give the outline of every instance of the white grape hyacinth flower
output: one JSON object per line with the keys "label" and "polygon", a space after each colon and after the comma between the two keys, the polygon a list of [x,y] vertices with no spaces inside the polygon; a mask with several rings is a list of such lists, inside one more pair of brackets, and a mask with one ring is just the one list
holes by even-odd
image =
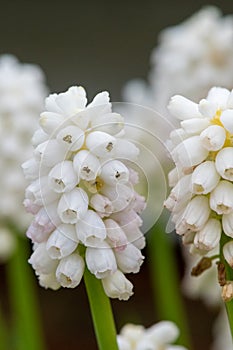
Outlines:
{"label": "white grape hyacinth flower", "polygon": [[[175,163],[178,176],[176,180],[170,175],[174,188],[164,205],[172,212],[172,217],[177,233],[183,236],[183,241],[191,245],[191,249],[197,253],[204,255],[218,247],[222,234],[225,234],[230,242],[223,251],[226,261],[233,267],[233,249],[230,249],[233,236],[233,181],[232,177],[233,169],[232,161],[233,153],[233,91],[218,87],[213,87],[209,92],[206,99],[202,99],[199,103],[195,103],[181,96],[175,95],[171,100],[168,106],[170,113],[175,117],[179,119],[185,138],[181,138],[179,143],[174,144],[170,138],[171,156]],[[197,125],[207,125],[198,131]],[[185,191],[185,202],[182,195]],[[186,188],[182,188],[182,182]]]}
{"label": "white grape hyacinth flower", "polygon": [[167,321],[162,321],[157,323],[146,329],[143,325],[127,324],[121,329],[120,333],[117,337],[117,339],[119,350],[181,350],[187,350],[185,347],[177,345],[172,345],[178,337],[179,331],[177,327],[173,322]]}
{"label": "white grape hyacinth flower", "polygon": [[171,27],[163,29],[159,35],[158,45],[154,49],[151,54],[148,82],[138,79],[130,81],[126,86],[123,92],[126,101],[140,104],[145,106],[149,106],[169,117],[166,108],[169,99],[175,94],[180,94],[197,101],[207,94],[208,90],[213,86],[217,84],[231,89],[233,85],[233,19],[232,15],[222,16],[221,10],[214,6],[205,6],[186,20]]}
{"label": "white grape hyacinth flower", "polygon": [[[15,246],[12,242],[16,236],[9,234],[9,243],[7,244],[6,232],[11,230],[13,225],[20,231],[24,232],[30,221],[30,215],[26,214],[22,204],[26,182],[21,169],[21,165],[27,158],[32,156],[32,148],[30,144],[31,137],[37,126],[39,113],[43,110],[44,99],[48,92],[46,87],[44,74],[38,65],[30,64],[20,63],[15,56],[6,54],[0,56],[0,136],[1,140],[0,145],[1,190],[0,203],[0,215],[1,227],[5,233],[5,239],[0,252],[0,261],[4,256],[4,261],[11,254]],[[4,246],[7,247],[4,254]],[[32,175],[28,173],[29,178]]]}
{"label": "white grape hyacinth flower", "polygon": [[139,153],[138,148],[130,141],[123,138],[124,132],[124,120],[121,115],[113,112],[108,92],[102,92],[96,95],[92,102],[88,105],[85,89],[80,86],[72,86],[66,92],[58,94],[52,94],[45,100],[45,110],[40,117],[40,129],[36,131],[32,139],[34,147],[34,157],[22,165],[26,177],[30,183],[26,189],[24,203],[26,210],[35,216],[26,234],[33,242],[33,253],[29,261],[32,265],[39,280],[41,286],[55,290],[61,287],[73,288],[79,285],[86,267],[96,278],[101,280],[105,292],[109,297],[127,300],[133,293],[133,285],[124,275],[128,273],[135,273],[139,271],[144,258],[141,252],[145,245],[145,241],[141,228],[142,222],[140,215],[146,206],[144,197],[140,196],[134,189],[136,172],[128,165],[136,161]]}

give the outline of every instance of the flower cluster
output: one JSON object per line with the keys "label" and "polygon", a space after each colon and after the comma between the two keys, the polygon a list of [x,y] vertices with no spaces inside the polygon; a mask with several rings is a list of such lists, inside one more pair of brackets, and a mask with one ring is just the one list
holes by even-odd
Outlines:
{"label": "flower cluster", "polygon": [[[173,188],[164,205],[172,212],[172,219],[175,224],[176,232],[183,237],[184,243],[190,244],[195,251],[201,254],[205,254],[218,246],[223,231],[226,236],[233,239],[233,91],[215,87],[210,90],[206,99],[203,99],[197,104],[181,96],[177,95],[172,98],[168,107],[172,115],[181,120],[181,128],[172,131],[168,145],[171,151],[171,155],[176,166],[169,174],[169,182]],[[229,242],[224,245],[223,252],[226,260],[233,268],[233,240],[229,239]]]}
{"label": "flower cluster", "polygon": [[177,338],[179,334],[179,331],[177,327],[173,322],[167,321],[163,321],[154,325],[147,329],[140,325],[127,324],[122,328],[120,333],[117,337],[118,345],[120,350],[187,350],[183,346],[175,345],[171,345]]}
{"label": "flower cluster", "polygon": [[172,27],[165,28],[159,35],[159,44],[154,49],[151,55],[151,68],[149,74],[149,84],[140,80],[136,80],[129,83],[125,90],[125,96],[127,101],[138,103],[153,107],[164,115],[167,114],[166,107],[169,100],[174,94],[180,94],[197,101],[207,94],[209,89],[217,84],[224,87],[231,88],[233,84],[233,20],[232,16],[227,16],[223,17],[220,10],[213,6],[205,7],[183,22]]}
{"label": "flower cluster", "polygon": [[24,176],[31,182],[26,191],[24,204],[27,211],[35,215],[26,235],[34,242],[34,251],[29,261],[38,275],[40,285],[48,288],[57,289],[61,286],[71,288],[78,286],[83,275],[85,265],[96,278],[101,279],[106,294],[111,297],[126,300],[132,295],[133,284],[125,277],[124,273],[137,273],[143,261],[141,250],[145,244],[145,239],[140,229],[142,221],[139,215],[145,207],[145,199],[134,190],[134,186],[138,181],[138,174],[133,168],[133,164],[138,156],[139,150],[133,143],[123,138],[124,132],[124,119],[119,113],[113,113],[108,93],[104,92],[97,94],[91,103],[87,105],[85,88],[73,86],[63,93],[50,95],[45,102],[46,111],[41,114],[40,121],[41,128],[35,132],[32,140],[34,147],[34,157],[23,164]]}
{"label": "flower cluster", "polygon": [[22,172],[20,168],[21,163],[31,156],[32,150],[30,144],[31,136],[35,129],[38,118],[38,114],[42,111],[45,97],[47,93],[47,89],[45,85],[43,72],[37,66],[30,64],[21,64],[14,56],[8,55],[4,55],[0,57],[0,124],[1,122],[0,135],[1,140],[0,147],[1,188],[0,205],[0,218],[1,222],[0,229],[0,240],[3,244],[0,253],[0,258],[5,260],[12,250],[14,246],[14,238],[11,234],[9,228],[9,223],[16,225],[19,230],[24,230],[28,224],[29,218],[22,205],[24,191],[26,183]]}

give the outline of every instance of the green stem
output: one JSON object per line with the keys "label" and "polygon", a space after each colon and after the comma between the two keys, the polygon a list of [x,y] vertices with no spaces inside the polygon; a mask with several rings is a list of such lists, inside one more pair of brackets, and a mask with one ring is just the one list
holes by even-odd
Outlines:
{"label": "green stem", "polygon": [[35,292],[34,276],[30,267],[27,261],[29,257],[29,243],[23,238],[18,238],[17,249],[15,253],[8,263],[7,266],[7,273],[9,289],[9,294],[12,312],[13,314],[14,329],[13,348],[19,350],[41,350],[45,349],[43,338],[37,301]]}
{"label": "green stem", "polygon": [[94,328],[98,344],[99,350],[118,350],[116,338],[116,332],[115,325],[110,302],[104,291],[100,280],[98,279],[86,269],[84,275],[84,279],[85,283],[90,306]]}
{"label": "green stem", "polygon": [[158,315],[161,320],[169,320],[174,322],[179,328],[180,332],[180,336],[178,340],[179,344],[186,346],[189,349],[191,349],[191,338],[184,306],[183,303],[183,299],[181,295],[179,278],[177,268],[177,262],[174,253],[174,249],[171,240],[172,238],[163,231],[162,227],[164,226],[161,221],[159,222],[153,227],[148,236],[148,264],[151,268],[151,277],[154,293],[154,298]]}
{"label": "green stem", "polygon": [[2,310],[2,308],[1,307],[0,314],[0,350],[5,350],[9,348],[8,345],[8,335],[7,328],[4,317]]}
{"label": "green stem", "polygon": [[[223,248],[224,244],[233,239],[229,237],[228,237],[222,232],[220,244],[220,261],[224,264],[226,273],[226,279],[230,281],[233,281],[233,270],[228,264],[224,258],[223,253]],[[230,330],[231,330],[232,337],[233,339],[233,298],[231,301],[225,302],[225,305],[228,317]]]}

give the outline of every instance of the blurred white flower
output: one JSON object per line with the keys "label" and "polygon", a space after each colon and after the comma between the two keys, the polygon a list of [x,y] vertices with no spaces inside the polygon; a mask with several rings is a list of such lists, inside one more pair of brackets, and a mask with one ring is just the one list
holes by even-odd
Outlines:
{"label": "blurred white flower", "polygon": [[173,322],[167,321],[162,321],[146,329],[142,325],[127,324],[121,329],[120,333],[117,337],[118,347],[119,345],[119,350],[171,350],[187,350],[185,347],[177,345],[172,345],[173,342],[175,342],[179,335],[179,331],[177,327]]}
{"label": "blurred white flower", "polygon": [[[13,224],[20,231],[24,231],[29,222],[29,215],[26,214],[22,204],[26,182],[21,169],[21,163],[32,155],[32,148],[30,145],[30,139],[37,126],[38,118],[38,114],[42,111],[45,97],[47,93],[44,74],[38,66],[31,64],[23,64],[18,61],[17,58],[11,55],[2,55],[0,59],[0,136],[1,140],[0,145],[1,190],[0,205],[0,215],[1,227],[5,226],[5,230],[10,230],[9,223]],[[0,259],[5,254],[3,250],[4,244],[1,244],[2,248],[0,254]],[[10,242],[15,238],[12,234],[9,238]],[[30,172],[27,177],[34,176]],[[11,247],[15,246],[10,244]]]}
{"label": "blurred white flower", "polygon": [[152,107],[163,115],[167,115],[166,107],[169,100],[174,94],[180,94],[197,101],[206,94],[209,89],[216,84],[227,88],[231,88],[233,84],[233,19],[231,15],[223,17],[220,10],[216,7],[212,6],[207,6],[202,9],[183,22],[172,27],[166,28],[160,33],[158,46],[155,47],[151,55],[151,67],[149,75],[148,83],[138,79],[132,81],[127,84],[124,90],[124,97],[126,101]]}
{"label": "blurred white flower", "polygon": [[[139,215],[145,207],[145,199],[134,191],[136,173],[128,165],[129,161],[134,162],[137,158],[139,151],[135,145],[122,137],[124,129],[124,120],[122,116],[113,112],[108,93],[104,92],[97,94],[92,102],[87,105],[85,88],[73,86],[63,93],[50,95],[45,102],[45,111],[41,113],[40,122],[41,129],[36,131],[33,138],[34,149],[34,157],[22,165],[26,178],[31,182],[26,190],[24,203],[27,211],[31,212],[35,217],[27,232],[28,237],[32,239],[34,246],[34,251],[29,261],[32,265],[39,279],[40,284],[46,288],[56,289],[60,286],[70,288],[76,287],[80,282],[86,266],[96,278],[101,279],[105,292],[109,297],[127,300],[132,294],[133,286],[123,274],[128,273],[138,273],[144,258],[140,250],[145,246],[145,241],[140,228],[142,221]],[[121,221],[125,216],[130,219],[125,222]],[[129,235],[131,221],[133,234]]]}

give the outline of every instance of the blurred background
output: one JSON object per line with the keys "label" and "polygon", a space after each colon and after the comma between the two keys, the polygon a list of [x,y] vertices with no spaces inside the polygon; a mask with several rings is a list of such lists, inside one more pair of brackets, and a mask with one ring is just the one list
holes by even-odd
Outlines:
{"label": "blurred background", "polygon": [[[83,85],[86,89],[90,99],[100,90],[108,90],[111,95],[111,100],[116,102],[122,100],[122,89],[127,81],[136,77],[147,79],[151,50],[157,45],[158,33],[164,28],[179,23],[210,2],[197,0],[194,2],[165,0],[159,3],[155,1],[69,1],[13,1],[9,0],[0,2],[0,54],[10,53],[16,56],[22,62],[39,64],[46,76],[47,84],[51,92],[59,92],[64,91],[71,85]],[[43,327],[48,350],[63,349],[71,350],[88,349],[93,350],[97,349],[86,295],[83,283],[75,290],[60,290],[55,292],[42,289],[35,284],[35,292],[38,296]],[[158,320],[153,298],[151,282],[149,278],[148,261],[147,258],[139,274],[130,277],[134,285],[135,294],[127,303],[114,300],[112,303],[118,330],[127,322],[141,323],[148,327]],[[208,308],[201,301],[184,298],[194,345],[194,350],[209,350],[212,337],[211,327],[217,311],[213,308]],[[10,315],[5,267],[0,265],[0,296],[5,315],[10,323]],[[219,7],[225,15],[233,12],[233,2],[226,0],[221,0],[210,3]],[[184,274],[182,260],[179,256],[179,248],[177,248],[177,255],[180,277]],[[148,254],[145,249],[144,255]]]}

